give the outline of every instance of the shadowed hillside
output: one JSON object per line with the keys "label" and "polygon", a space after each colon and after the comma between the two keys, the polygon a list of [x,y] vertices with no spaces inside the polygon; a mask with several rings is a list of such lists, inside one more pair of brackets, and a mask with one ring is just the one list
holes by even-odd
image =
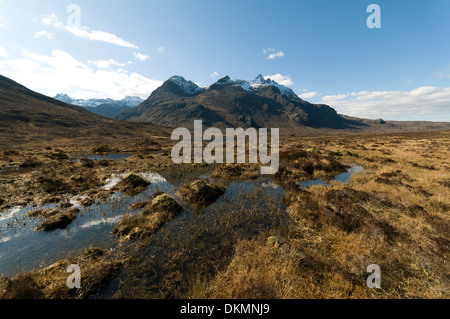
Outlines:
{"label": "shadowed hillside", "polygon": [[5,77],[0,76],[0,145],[10,144],[9,145],[56,139],[77,139],[85,141],[94,140],[109,140],[113,141],[148,135],[164,135],[167,130],[159,126],[132,123],[127,123],[113,119],[109,119],[92,113],[80,107],[64,103],[32,91],[21,85]]}

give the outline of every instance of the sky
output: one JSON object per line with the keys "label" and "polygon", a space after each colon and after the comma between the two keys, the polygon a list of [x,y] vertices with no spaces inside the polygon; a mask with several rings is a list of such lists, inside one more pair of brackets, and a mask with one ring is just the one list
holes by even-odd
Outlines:
{"label": "sky", "polygon": [[[172,75],[179,75],[202,86],[208,86],[227,74],[233,79],[250,80],[261,74],[293,89],[301,98],[311,102],[328,104],[342,114],[372,119],[450,121],[450,0],[395,0],[297,0],[293,1],[241,0],[214,1],[210,0],[69,0],[0,0],[0,73],[36,91],[51,96],[64,92],[74,98],[108,98],[121,99],[127,96],[138,96],[144,99]],[[377,4],[380,9],[380,28],[368,28],[368,18],[375,12],[366,10],[370,4]]]}

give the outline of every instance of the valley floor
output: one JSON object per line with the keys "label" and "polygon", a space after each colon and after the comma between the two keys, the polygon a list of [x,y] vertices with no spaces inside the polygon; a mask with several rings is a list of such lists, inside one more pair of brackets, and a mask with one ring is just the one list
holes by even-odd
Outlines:
{"label": "valley floor", "polygon": [[[36,209],[53,203],[57,209],[51,212],[39,211],[34,216],[45,217],[44,222],[59,220],[76,219],[70,199],[74,197],[81,198],[81,211],[107,201],[118,191],[128,191],[119,184],[106,188],[112,176],[130,177],[129,173],[157,172],[174,187],[164,190],[184,208],[180,215],[162,214],[160,210],[151,210],[161,192],[145,193],[145,185],[134,185],[143,198],[127,211],[132,212],[121,223],[125,228],[132,223],[134,237],[120,237],[112,250],[90,247],[80,252],[67,251],[68,257],[34,271],[28,270],[0,279],[0,298],[265,298],[269,299],[336,298],[450,298],[449,260],[450,252],[450,131],[308,138],[286,136],[281,140],[280,171],[268,180],[258,177],[258,167],[250,165],[191,165],[175,166],[170,159],[170,144],[162,139],[147,140],[121,145],[74,146],[70,144],[22,149],[4,149],[0,154],[0,212],[19,206]],[[193,181],[206,179],[226,191],[216,202],[198,207],[180,195]],[[69,289],[66,284],[67,266],[78,263],[83,271],[82,289]],[[367,267],[373,264],[379,265],[381,272],[381,289],[367,288]],[[356,164],[364,168],[345,183],[333,181],[334,177]],[[94,158],[112,153],[129,154],[127,158],[116,160]],[[10,227],[16,227],[18,232],[28,221],[20,225],[12,223],[0,229],[0,248],[4,245],[1,236]],[[302,188],[300,182],[319,179],[329,183]],[[133,224],[136,217],[146,225]],[[34,218],[30,208],[29,218]]]}

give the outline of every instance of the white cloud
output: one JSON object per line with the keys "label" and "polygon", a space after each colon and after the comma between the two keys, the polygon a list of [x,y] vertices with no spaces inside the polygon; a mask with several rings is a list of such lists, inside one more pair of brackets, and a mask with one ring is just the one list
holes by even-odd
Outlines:
{"label": "white cloud", "polygon": [[140,61],[145,61],[149,59],[150,59],[150,57],[146,55],[139,53],[136,52],[132,54],[136,57],[134,58]]}
{"label": "white cloud", "polygon": [[305,99],[304,100],[313,98],[319,96],[319,93],[317,92],[308,92],[298,95],[301,99]]}
{"label": "white cloud", "polygon": [[164,53],[166,48],[164,46],[160,46],[158,49],[159,54],[160,53]]}
{"label": "white cloud", "polygon": [[36,91],[50,96],[54,96],[58,93],[66,93],[75,98],[84,98],[84,99],[105,97],[106,98],[121,99],[127,96],[138,96],[142,98],[146,98],[157,88],[162,85],[163,81],[154,80],[137,73],[131,73],[122,69],[116,70],[94,69],[84,64],[77,60],[68,53],[60,50],[53,50],[50,55],[39,55],[29,52],[23,52],[21,58],[0,61],[0,74],[4,75]]}
{"label": "white cloud", "polygon": [[109,60],[105,60],[87,61],[91,64],[93,64],[97,66],[97,68],[105,69],[111,66],[125,66],[125,64],[120,63],[113,59],[107,59]]}
{"label": "white cloud", "polygon": [[322,102],[326,103],[330,101],[335,101],[344,99],[348,96],[345,94],[341,94],[337,95],[327,95],[321,98]]}
{"label": "white cloud", "polygon": [[279,57],[283,57],[285,55],[284,52],[280,51],[278,53],[274,53],[269,55],[267,58],[267,59],[272,60]]}
{"label": "white cloud", "polygon": [[63,26],[62,22],[60,22],[58,18],[55,14],[51,14],[49,15],[43,16],[40,21],[42,25],[51,25],[59,27]]}
{"label": "white cloud", "polygon": [[44,37],[48,39],[52,39],[53,38],[53,34],[50,32],[44,30],[40,30],[42,31],[35,32],[34,37],[37,38],[42,38]]}
{"label": "white cloud", "polygon": [[214,72],[210,74],[211,79],[212,78],[215,78],[219,76],[219,73],[216,71],[214,71]]}
{"label": "white cloud", "polygon": [[287,86],[291,86],[295,83],[292,80],[290,75],[286,75],[277,74],[273,75],[268,75],[263,77],[266,79],[266,80],[270,78],[270,79],[275,81],[276,82],[281,85]]}
{"label": "white cloud", "polygon": [[1,46],[0,47],[0,57],[7,58],[9,55],[5,49]]}
{"label": "white cloud", "polygon": [[275,52],[277,51],[273,48],[265,48],[267,49],[263,49],[263,54],[266,55],[268,54],[267,59],[272,60],[274,60],[276,58],[283,57],[285,55],[283,51]]}
{"label": "white cloud", "polygon": [[40,22],[44,25],[49,25],[66,31],[78,37],[89,40],[95,41],[99,41],[108,43],[124,47],[137,49],[138,47],[131,43],[126,41],[115,35],[107,32],[102,31],[92,30],[87,27],[76,27],[72,26],[64,25],[55,14],[52,14],[42,17]]}
{"label": "white cloud", "polygon": [[411,91],[372,91],[374,92],[363,91],[337,95],[330,95],[322,97],[322,102],[328,104],[337,109],[339,113],[357,117],[378,119],[376,118],[383,118],[389,120],[422,120],[445,121],[450,121],[450,88],[428,87],[420,87]]}

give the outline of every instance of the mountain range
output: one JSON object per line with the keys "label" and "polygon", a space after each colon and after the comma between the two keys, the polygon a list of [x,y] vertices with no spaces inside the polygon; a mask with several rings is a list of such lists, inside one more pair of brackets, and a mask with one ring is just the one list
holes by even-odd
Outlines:
{"label": "mountain range", "polygon": [[113,118],[128,108],[132,108],[137,106],[145,100],[138,97],[132,97],[128,96],[121,100],[105,99],[72,99],[69,95],[60,93],[55,96],[54,99],[70,104],[74,105],[79,106],[95,114],[101,115],[101,116]]}
{"label": "mountain range", "polygon": [[[202,120],[205,127],[225,128],[230,127],[280,128],[281,134],[294,134],[298,136],[313,136],[360,133],[382,133],[435,130],[450,130],[450,123],[416,121],[412,122],[373,120],[356,118],[339,114],[332,107],[322,104],[312,104],[299,98],[292,90],[260,75],[253,80],[233,80],[227,76],[208,87],[202,87],[180,76],[173,76],[151,94],[149,98],[135,107],[131,107],[139,102],[139,98],[126,98],[120,101],[104,99],[90,100],[73,100],[68,95],[59,94],[56,99],[37,93],[10,79],[0,75],[0,145],[19,145],[41,141],[63,140],[72,144],[76,141],[84,144],[90,141],[95,143],[122,142],[138,139],[170,137],[170,132],[176,127],[192,128],[195,120]],[[97,108],[104,104],[119,108],[119,104],[128,107],[114,118],[109,118],[95,114],[73,103],[79,103],[90,108]]]}
{"label": "mountain range", "polygon": [[289,88],[259,74],[254,80],[233,80],[227,75],[208,87],[200,87],[192,81],[187,80],[181,76],[174,76],[170,78],[151,94],[149,98],[136,107],[128,109],[119,114],[116,118],[128,121],[154,123],[172,127],[181,127],[192,128],[194,120],[202,120],[205,126],[222,128],[231,127],[280,128],[282,133],[306,136],[315,136],[329,134],[370,133],[379,133],[413,131],[438,130],[450,129],[450,123],[444,122],[409,121],[385,121],[381,119],[373,120],[352,117],[337,113],[336,109],[324,104],[313,104],[301,99]]}
{"label": "mountain range", "polygon": [[225,127],[278,127],[291,128],[306,127],[342,129],[363,124],[342,117],[330,106],[322,104],[312,104],[301,99],[289,88],[281,85],[270,79],[264,79],[263,75],[258,75],[253,81],[233,80],[228,76],[222,78],[207,88],[201,88],[191,81],[187,80],[180,76],[173,76],[151,94],[149,98],[137,107],[128,109],[119,114],[116,118],[129,121],[156,123],[169,126],[176,126],[191,127],[194,119],[202,120],[206,126]]}

